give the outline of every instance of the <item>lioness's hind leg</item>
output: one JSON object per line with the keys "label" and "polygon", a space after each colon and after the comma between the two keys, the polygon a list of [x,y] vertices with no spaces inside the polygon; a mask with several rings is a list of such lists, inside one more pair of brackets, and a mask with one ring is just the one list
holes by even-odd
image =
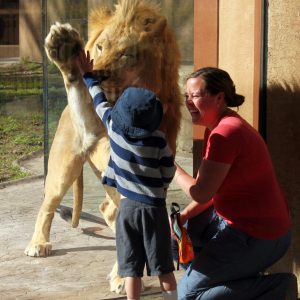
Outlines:
{"label": "lioness's hind leg", "polygon": [[[34,233],[30,243],[29,243],[24,252],[26,255],[36,257],[42,257],[47,256],[51,254],[52,246],[50,242],[50,233],[52,222],[56,208],[58,207],[63,197],[71,184],[65,185],[60,184],[60,186],[57,181],[52,187],[51,185],[46,183],[45,190],[45,198],[41,207],[39,211],[38,216],[36,221]],[[48,182],[55,183],[48,176]]]}
{"label": "lioness's hind leg", "polygon": [[[64,159],[62,161],[57,159],[57,157],[62,157],[62,151],[55,152],[56,146],[60,146],[62,144],[54,142],[52,148],[49,159],[49,171],[46,179],[45,190],[45,198],[39,211],[35,226],[35,230],[31,241],[25,250],[25,254],[29,256],[46,256],[50,254],[51,250],[50,235],[50,231],[55,211],[59,205],[63,197],[76,178],[79,177],[81,172],[84,161],[81,156],[69,155],[64,155]],[[68,153],[68,149],[65,149],[64,154]]]}

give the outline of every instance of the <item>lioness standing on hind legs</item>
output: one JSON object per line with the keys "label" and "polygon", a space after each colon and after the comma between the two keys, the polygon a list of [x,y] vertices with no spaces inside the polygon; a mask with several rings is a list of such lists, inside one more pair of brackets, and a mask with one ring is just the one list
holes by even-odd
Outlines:
{"label": "lioness standing on hind legs", "polygon": [[[146,0],[120,0],[114,10],[99,8],[91,12],[89,19],[89,39],[84,49],[89,50],[94,61],[94,72],[100,76],[108,75],[109,79],[101,85],[110,102],[113,106],[124,87],[127,70],[138,69],[138,75],[142,80],[145,87],[157,94],[164,107],[165,111],[160,129],[164,132],[174,154],[176,150],[176,138],[180,128],[181,112],[181,97],[178,82],[180,57],[178,47],[174,35],[168,26],[165,17],[161,15],[158,5]],[[61,116],[50,151],[48,165],[48,172],[45,184],[45,196],[36,221],[34,234],[24,253],[30,256],[45,256],[50,255],[52,246],[50,242],[50,230],[55,211],[69,188],[73,183],[74,199],[72,221],[72,226],[77,227],[82,206],[83,190],[83,165],[87,161],[100,179],[108,163],[110,152],[109,140],[105,129],[94,110],[90,96],[81,76],[76,67],[76,57],[84,47],[81,37],[71,25],[58,23],[51,26],[50,31],[45,40],[45,47],[48,57],[61,71],[68,97],[68,104]],[[113,188],[105,187],[106,199],[100,204],[100,210],[107,224],[114,232],[115,226],[116,209],[119,205],[120,194]],[[110,290],[122,294],[125,280],[117,275],[117,263],[109,274]]]}
{"label": "lioness standing on hind legs", "polygon": [[[177,300],[176,281],[173,273],[174,269],[171,246],[171,236],[166,205],[167,189],[174,176],[175,171],[174,158],[162,132],[158,130],[163,116],[163,108],[161,102],[152,91],[137,86],[143,85],[138,78],[136,87],[127,87],[117,101],[116,105],[112,108],[109,104],[103,91],[100,87],[100,83],[92,73],[93,69],[93,60],[82,51],[78,57],[78,67],[85,83],[93,99],[94,108],[106,128],[110,139],[111,151],[109,163],[103,178],[102,183],[116,188],[121,195],[121,201],[116,221],[116,239],[118,263],[118,274],[125,278],[125,288],[128,299],[140,299],[141,281],[146,265],[148,276],[158,276],[165,300]],[[135,77],[133,71],[130,75]]]}

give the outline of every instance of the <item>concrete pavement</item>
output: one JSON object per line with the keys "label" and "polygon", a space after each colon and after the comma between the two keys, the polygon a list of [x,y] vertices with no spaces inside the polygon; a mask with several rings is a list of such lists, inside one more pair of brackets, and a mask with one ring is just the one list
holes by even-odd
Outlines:
{"label": "concrete pavement", "polygon": [[[1,229],[0,234],[0,300],[64,299],[80,300],[113,299],[126,299],[126,297],[117,295],[109,291],[109,284],[106,279],[116,259],[115,239],[111,231],[102,221],[98,208],[103,192],[96,178],[89,167],[85,167],[84,172],[85,188],[83,214],[86,218],[81,219],[78,229],[71,228],[69,224],[56,213],[51,227],[51,239],[53,250],[52,255],[46,258],[33,258],[25,255],[24,250],[31,238],[37,214],[43,199],[43,157],[40,155],[20,162],[24,168],[32,171],[32,176],[24,180],[0,184],[0,201],[1,205],[0,218]],[[143,277],[146,287],[142,299],[162,299],[160,296],[158,278]],[[176,201],[183,205],[188,201],[176,185],[172,183],[168,195],[168,202]],[[176,160],[191,172],[192,162],[190,154],[186,155],[179,155]],[[70,191],[63,200],[62,205],[67,207],[71,206],[72,196]],[[176,271],[176,277],[180,278],[182,271]]]}

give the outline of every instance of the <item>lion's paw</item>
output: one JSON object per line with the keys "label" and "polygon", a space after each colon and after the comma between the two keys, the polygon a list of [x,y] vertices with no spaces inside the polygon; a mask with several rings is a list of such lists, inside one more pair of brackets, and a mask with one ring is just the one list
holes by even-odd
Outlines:
{"label": "lion's paw", "polygon": [[26,248],[24,252],[27,256],[38,257],[45,257],[50,255],[51,253],[52,247],[51,243],[47,242],[48,243],[40,244],[34,244],[30,243]]}
{"label": "lion's paw", "polygon": [[57,22],[57,23],[51,26],[50,31],[47,36],[45,40],[45,48],[49,59],[59,65],[66,63],[71,58],[78,54],[81,49],[83,49],[83,43],[79,34],[70,24],[61,24]]}

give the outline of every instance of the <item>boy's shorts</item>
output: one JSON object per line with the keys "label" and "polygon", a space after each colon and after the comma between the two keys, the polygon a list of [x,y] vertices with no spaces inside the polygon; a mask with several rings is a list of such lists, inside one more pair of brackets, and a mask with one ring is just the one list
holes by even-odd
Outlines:
{"label": "boy's shorts", "polygon": [[165,206],[161,207],[152,206],[147,204],[131,200],[126,198],[121,200],[120,206],[116,221],[116,236],[117,254],[119,270],[118,274],[122,277],[142,277],[145,265],[147,266],[147,276],[157,276],[169,273],[174,271],[174,267],[171,248],[171,236],[167,210]]}

